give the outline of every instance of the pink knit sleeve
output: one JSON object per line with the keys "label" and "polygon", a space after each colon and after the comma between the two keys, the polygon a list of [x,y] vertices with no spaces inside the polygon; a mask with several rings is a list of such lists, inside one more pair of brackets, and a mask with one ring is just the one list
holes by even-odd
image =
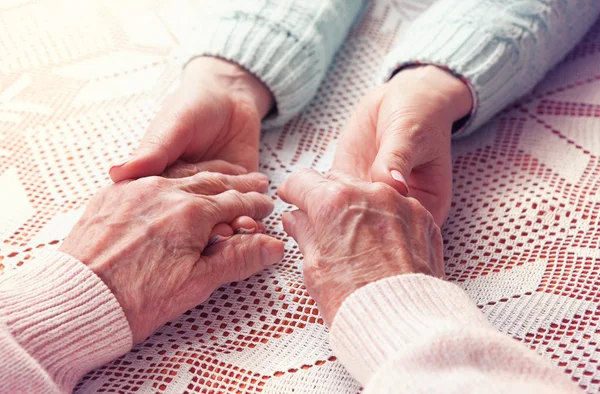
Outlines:
{"label": "pink knit sleeve", "polygon": [[0,359],[0,393],[69,393],[84,374],[125,353],[132,347],[132,337],[127,320],[118,302],[100,278],[79,261],[63,253],[51,252],[40,256],[0,280],[0,348],[2,352]]}
{"label": "pink knit sleeve", "polygon": [[578,391],[563,373],[520,343],[494,329],[464,291],[454,284],[428,276],[415,274],[391,277],[368,285],[353,293],[344,303],[336,316],[331,330],[330,339],[334,352],[345,367],[365,388],[365,393],[394,393],[399,392],[422,393],[444,392],[477,393],[529,393],[533,392],[554,393],[569,393]]}

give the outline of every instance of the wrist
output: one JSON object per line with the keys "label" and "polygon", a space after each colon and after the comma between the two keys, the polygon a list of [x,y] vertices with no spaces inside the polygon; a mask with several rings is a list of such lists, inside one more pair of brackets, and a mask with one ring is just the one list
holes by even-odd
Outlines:
{"label": "wrist", "polygon": [[448,71],[433,65],[414,65],[402,69],[393,76],[389,83],[396,88],[402,88],[401,85],[405,85],[408,78],[412,83],[421,82],[423,86],[428,92],[430,96],[432,106],[437,107],[445,112],[452,122],[459,120],[470,114],[473,104],[473,100],[469,86],[459,78]]}
{"label": "wrist", "polygon": [[182,80],[186,86],[190,86],[195,88],[200,84],[204,84],[209,83],[218,85],[219,88],[225,89],[228,93],[246,101],[256,109],[262,120],[271,110],[274,104],[274,99],[268,87],[255,76],[237,64],[224,59],[208,56],[201,56],[191,60],[186,66],[183,73]]}

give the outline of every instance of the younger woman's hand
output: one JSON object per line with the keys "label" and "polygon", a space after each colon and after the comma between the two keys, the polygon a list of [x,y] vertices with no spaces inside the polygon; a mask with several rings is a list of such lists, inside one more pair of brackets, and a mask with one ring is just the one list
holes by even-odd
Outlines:
{"label": "younger woman's hand", "polygon": [[283,242],[262,234],[233,235],[224,242],[209,246],[211,234],[218,223],[231,223],[235,218],[244,217],[259,220],[269,215],[273,208],[272,199],[258,192],[266,189],[267,179],[263,174],[229,175],[207,172],[201,172],[194,175],[178,178],[150,177],[111,185],[103,189],[91,199],[84,214],[59,249],[78,259],[91,268],[104,282],[117,298],[127,317],[135,344],[142,341],[161,325],[207,299],[214,289],[228,282],[242,280],[281,259],[283,255]]}
{"label": "younger woman's hand", "polygon": [[180,85],[176,91],[167,98],[163,106],[150,125],[145,136],[131,158],[125,162],[111,167],[109,174],[114,182],[154,175],[159,175],[178,160],[193,163],[218,159],[243,167],[249,171],[256,171],[258,167],[258,149],[261,119],[268,113],[274,103],[269,89],[250,73],[233,63],[215,57],[199,57],[190,61],[184,70]]}
{"label": "younger woman's hand", "polygon": [[402,70],[387,83],[375,89],[363,98],[343,131],[338,145],[333,168],[369,181],[386,183],[402,194],[416,198],[432,213],[437,224],[441,225],[446,220],[451,203],[452,172],[450,148],[450,138],[453,123],[467,115],[472,107],[471,94],[466,84],[446,71],[434,66],[421,66]]}

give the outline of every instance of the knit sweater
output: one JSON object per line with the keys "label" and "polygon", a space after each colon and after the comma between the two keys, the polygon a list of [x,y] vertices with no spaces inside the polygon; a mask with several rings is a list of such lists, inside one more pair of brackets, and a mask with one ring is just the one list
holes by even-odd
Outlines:
{"label": "knit sweater", "polygon": [[[359,289],[344,302],[334,321],[330,336],[331,345],[338,358],[369,393],[403,392],[575,392],[566,377],[528,349],[492,328],[463,290],[453,284],[422,275],[403,275],[382,280]],[[469,134],[508,103],[527,92],[574,44],[597,16],[599,10],[591,0],[486,0],[442,0],[416,21],[388,57],[382,70],[384,80],[405,64],[430,63],[444,66],[467,80],[477,101],[470,123],[456,135]],[[0,277],[0,392],[69,392],[84,373],[128,351],[132,344],[130,328],[118,302],[101,280],[84,265],[70,256],[53,252],[38,257],[13,273]],[[315,93],[336,51],[364,6],[360,0],[261,0],[251,1],[234,0],[214,5],[187,45],[189,56],[215,55],[237,62],[261,79],[272,90],[278,111],[264,123],[268,126],[284,124],[302,109]]]}
{"label": "knit sweater", "polygon": [[79,379],[87,372],[127,352],[132,347],[132,335],[126,318],[118,302],[104,283],[89,269],[77,260],[65,254],[53,252],[43,254],[11,274],[0,276],[0,348],[2,352],[0,359],[0,393],[70,393]]}
{"label": "knit sweater", "polygon": [[[343,304],[334,321],[331,332],[331,344],[337,356],[355,378],[364,385],[366,393],[427,392],[532,392],[559,393],[576,391],[565,375],[519,343],[495,331],[462,289],[453,284],[427,276],[414,274],[391,277],[368,285],[353,293]],[[125,316],[117,300],[99,278],[83,264],[68,255],[56,252],[40,256],[0,282],[0,344],[3,354],[0,358],[0,393],[68,393],[85,373],[128,351],[132,344],[131,333]]]}
{"label": "knit sweater", "polygon": [[[600,6],[593,0],[439,0],[419,17],[401,37],[384,62],[379,80],[386,81],[400,68],[414,64],[434,64],[444,67],[468,82],[475,104],[469,121],[453,134],[455,138],[469,135],[510,103],[529,92],[543,77],[548,70],[558,63],[580,39],[600,14]],[[283,125],[297,114],[312,99],[345,37],[365,6],[367,0],[230,0],[202,11],[197,28],[186,43],[186,60],[203,55],[213,55],[235,62],[250,71],[269,87],[275,99],[277,112],[264,121],[265,128]]]}

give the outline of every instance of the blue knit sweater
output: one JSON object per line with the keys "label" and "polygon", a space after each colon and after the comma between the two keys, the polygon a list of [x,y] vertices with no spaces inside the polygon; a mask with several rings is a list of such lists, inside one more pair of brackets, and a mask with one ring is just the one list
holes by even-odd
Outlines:
{"label": "blue knit sweater", "polygon": [[[532,89],[549,70],[578,42],[600,13],[600,4],[595,0],[439,0],[422,14],[411,26],[388,55],[382,69],[381,80],[386,81],[398,68],[415,63],[427,63],[445,67],[468,82],[474,97],[475,106],[469,121],[454,137],[468,135],[506,106]],[[187,59],[203,55],[214,55],[237,63],[258,77],[269,87],[276,101],[277,113],[264,121],[266,127],[283,125],[302,110],[315,94],[336,52],[366,5],[365,0],[224,0],[212,3],[199,18],[196,30],[185,44]]]}

